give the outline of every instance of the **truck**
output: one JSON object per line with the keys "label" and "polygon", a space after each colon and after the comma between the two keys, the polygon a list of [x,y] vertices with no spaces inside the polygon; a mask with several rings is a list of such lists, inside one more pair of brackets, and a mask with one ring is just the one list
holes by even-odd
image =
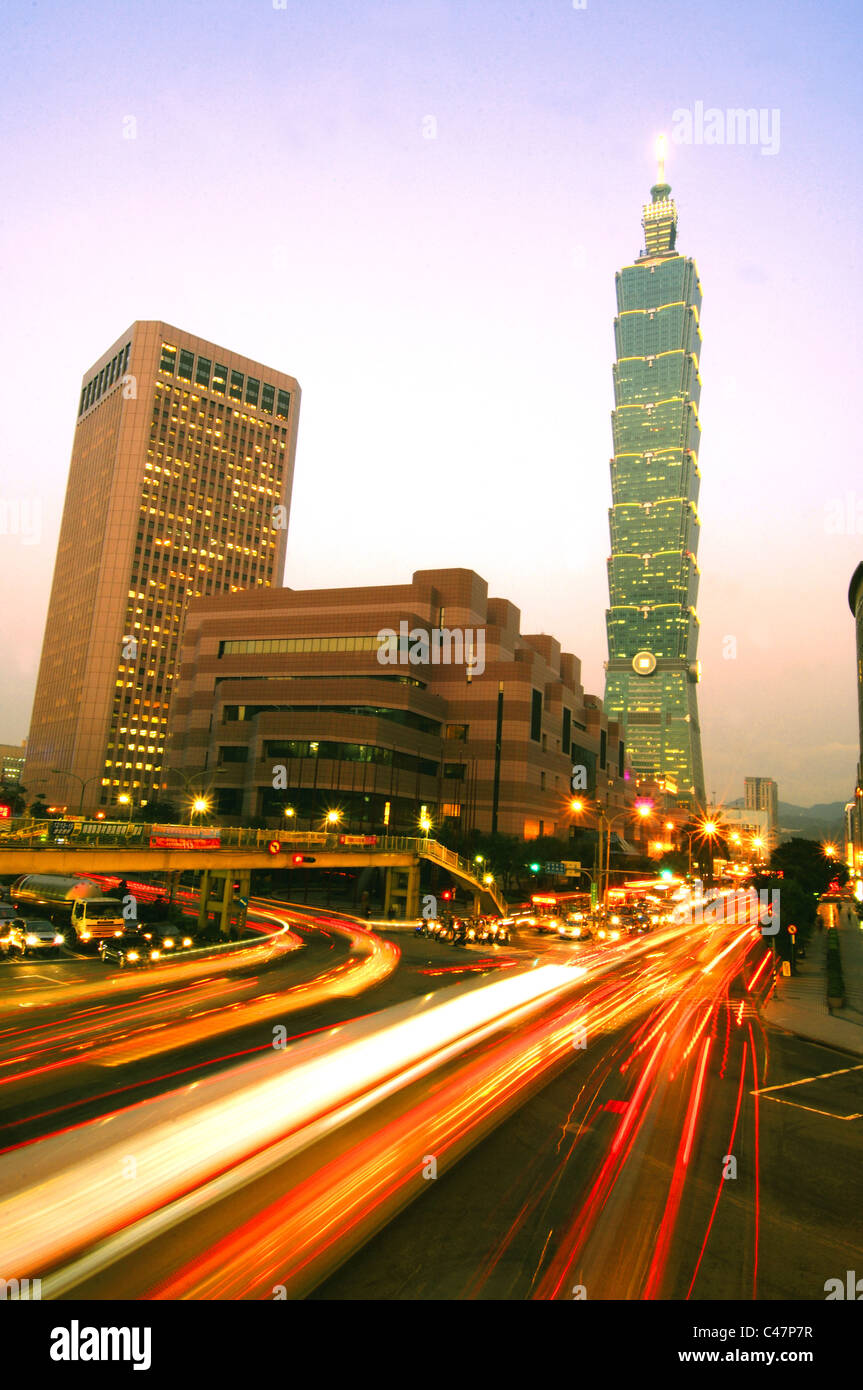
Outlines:
{"label": "truck", "polygon": [[97,884],[88,880],[57,875],[25,875],[13,883],[10,890],[10,899],[16,911],[30,912],[62,924],[67,944],[74,945],[76,939],[83,946],[120,934],[129,928],[123,914],[123,901],[117,897],[105,897]]}

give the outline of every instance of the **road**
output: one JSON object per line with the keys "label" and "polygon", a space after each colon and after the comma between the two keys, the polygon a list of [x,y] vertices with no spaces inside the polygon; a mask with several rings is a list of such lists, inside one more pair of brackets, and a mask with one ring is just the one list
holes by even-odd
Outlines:
{"label": "road", "polygon": [[388,937],[344,925],[333,913],[282,913],[306,945],[261,969],[206,975],[172,992],[140,982],[131,993],[71,1019],[42,995],[37,1018],[0,1031],[0,1106],[6,1146],[0,1160],[0,1260],[6,1277],[43,1277],[47,1297],[210,1299],[335,1298],[674,1299],[823,1298],[826,1279],[844,1276],[860,1243],[860,1072],[846,1058],[762,1028],[757,1007],[771,981],[770,951],[748,919],[664,930],[604,947],[561,945],[526,933],[513,948],[459,950],[401,934]]}

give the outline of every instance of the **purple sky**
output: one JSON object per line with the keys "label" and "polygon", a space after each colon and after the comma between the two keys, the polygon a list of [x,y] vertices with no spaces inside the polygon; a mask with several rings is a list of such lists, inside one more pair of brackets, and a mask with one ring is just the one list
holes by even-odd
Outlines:
{"label": "purple sky", "polygon": [[854,3],[660,3],[482,0],[306,0],[188,3],[34,5],[11,2],[6,9],[2,247],[4,321],[2,435],[4,528],[5,581],[0,743],[27,734],[82,373],[134,318],[161,318],[294,374],[304,388],[286,577],[292,587],[406,582],[416,567],[471,566],[522,610],[523,631],[550,631],[582,658],[586,688],[603,694],[615,270],[641,249],[640,210],[654,176],[653,141],[679,110],[751,108],[780,112],[776,153],[754,144],[671,143],[667,171],[680,211],[678,248],[696,258],[703,284],[700,700],[708,792],[727,800],[742,795],[744,774],[775,776],[785,801],[844,800],[853,790],[857,745],[854,637],[846,586],[863,552],[863,494],[858,443],[846,430],[860,386],[860,7]]}

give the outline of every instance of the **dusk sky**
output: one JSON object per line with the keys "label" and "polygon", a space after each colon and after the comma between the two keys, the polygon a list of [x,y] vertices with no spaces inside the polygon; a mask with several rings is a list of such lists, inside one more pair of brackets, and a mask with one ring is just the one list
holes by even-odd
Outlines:
{"label": "dusk sky", "polygon": [[[641,208],[655,179],[654,139],[669,133],[667,172],[679,210],[678,250],[697,259],[703,290],[699,697],[708,795],[736,799],[746,774],[776,777],[781,799],[805,804],[851,797],[858,754],[854,633],[846,589],[863,552],[863,498],[858,439],[848,433],[861,376],[860,3],[718,3],[516,0],[285,0],[69,5],[9,3],[5,9],[2,409],[4,602],[0,742],[19,742],[28,732],[82,374],[134,319],[161,319],[296,376],[303,392],[285,582],[293,588],[406,583],[415,569],[464,565],[522,610],[522,632],[550,632],[580,657],[586,690],[604,693],[615,271],[641,250]],[[744,145],[675,141],[695,107],[763,111],[765,137]]]}

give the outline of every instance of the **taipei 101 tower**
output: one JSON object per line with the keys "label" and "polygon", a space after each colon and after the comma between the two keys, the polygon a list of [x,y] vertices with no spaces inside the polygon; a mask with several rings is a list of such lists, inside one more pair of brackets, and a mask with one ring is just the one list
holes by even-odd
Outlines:
{"label": "taipei 101 tower", "polygon": [[664,177],[665,137],[658,142],[659,173],[643,212],[644,248],[635,261],[616,272],[616,296],[613,434],[611,477],[608,644],[605,709],[609,717],[620,721],[636,778],[663,781],[683,804],[704,806],[704,780],[697,695],[700,667],[697,659],[698,517],[700,423],[698,418],[701,288],[695,262],[677,251],[677,208]]}

